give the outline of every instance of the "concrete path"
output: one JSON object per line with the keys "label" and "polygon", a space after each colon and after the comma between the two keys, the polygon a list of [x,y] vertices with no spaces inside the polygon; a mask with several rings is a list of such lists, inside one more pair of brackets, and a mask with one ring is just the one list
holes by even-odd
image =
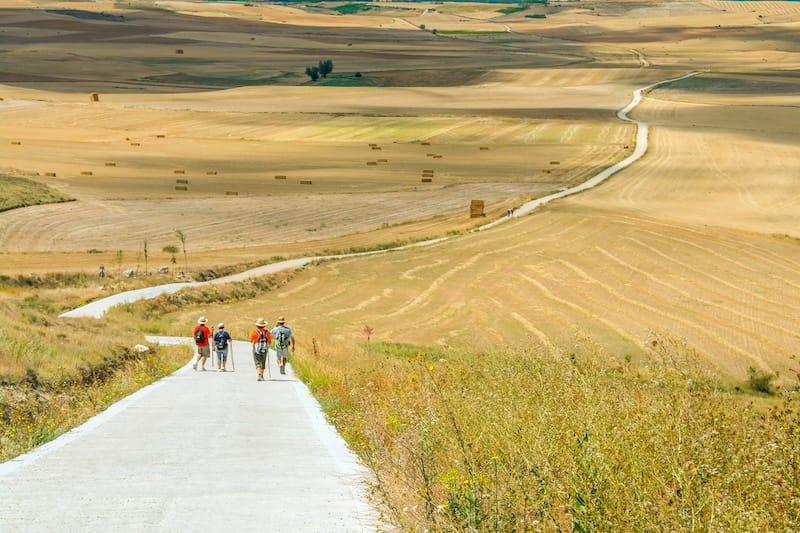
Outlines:
{"label": "concrete path", "polygon": [[[324,416],[306,387],[290,373],[281,376],[271,356],[271,380],[257,382],[249,342],[234,342],[235,372],[193,371],[191,365],[127,398],[80,427],[30,453],[0,465],[0,532],[155,531],[161,532],[252,531],[287,532],[358,532],[382,530],[375,511],[368,505],[365,492],[367,473]],[[160,338],[162,343],[185,342],[189,340]]]}

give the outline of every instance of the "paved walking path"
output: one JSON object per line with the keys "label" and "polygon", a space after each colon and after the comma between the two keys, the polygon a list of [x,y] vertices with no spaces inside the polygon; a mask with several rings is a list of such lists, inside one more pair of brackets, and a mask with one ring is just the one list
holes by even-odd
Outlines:
{"label": "paved walking path", "polygon": [[[326,420],[307,388],[290,373],[282,376],[271,359],[271,380],[257,382],[249,342],[234,342],[235,372],[193,371],[190,365],[118,403],[80,427],[54,441],[16,459],[0,465],[0,532],[150,531],[167,532],[233,531],[308,532],[359,532],[380,530],[375,511],[368,505],[365,492],[366,472]],[[164,339],[160,342],[188,342],[181,339]]]}

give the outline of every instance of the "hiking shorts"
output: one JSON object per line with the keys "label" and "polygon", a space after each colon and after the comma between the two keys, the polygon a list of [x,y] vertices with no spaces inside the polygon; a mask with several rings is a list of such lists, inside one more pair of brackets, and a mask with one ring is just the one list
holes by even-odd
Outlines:
{"label": "hiking shorts", "polygon": [[276,353],[276,360],[279,361],[285,357],[288,361],[290,349],[289,347],[286,348],[277,348],[275,349]]}
{"label": "hiking shorts", "polygon": [[206,345],[207,346],[197,346],[197,350],[199,358],[200,357],[209,357],[211,354],[210,350],[210,346]]}
{"label": "hiking shorts", "polygon": [[255,365],[257,369],[262,369],[266,368],[266,365],[268,353],[264,353],[262,354],[258,353],[254,350],[253,356]]}
{"label": "hiking shorts", "polygon": [[223,349],[216,349],[216,351],[217,359],[222,362],[226,362],[228,353],[228,349],[227,347]]}

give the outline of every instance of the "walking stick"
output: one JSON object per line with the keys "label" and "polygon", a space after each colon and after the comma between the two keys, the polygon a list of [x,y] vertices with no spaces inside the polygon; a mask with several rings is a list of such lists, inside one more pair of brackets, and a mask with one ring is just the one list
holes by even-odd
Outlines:
{"label": "walking stick", "polygon": [[232,370],[235,371],[235,367],[234,358],[233,354],[234,354],[233,340],[232,339],[229,345],[230,347],[230,358],[231,362]]}
{"label": "walking stick", "polygon": [[267,353],[267,355],[265,363],[265,365],[267,368],[269,380],[271,380],[271,373],[270,362],[271,356],[268,348]]}

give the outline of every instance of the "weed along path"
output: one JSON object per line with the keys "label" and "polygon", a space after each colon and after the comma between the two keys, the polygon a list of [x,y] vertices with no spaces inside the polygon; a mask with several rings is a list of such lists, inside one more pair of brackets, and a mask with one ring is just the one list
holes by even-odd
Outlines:
{"label": "weed along path", "polygon": [[[366,473],[329,423],[306,387],[288,371],[282,376],[271,359],[271,379],[257,383],[249,342],[234,343],[235,372],[193,371],[190,365],[118,403],[80,427],[30,453],[0,465],[0,531],[50,532],[55,531],[176,531],[364,532],[382,529],[364,493]],[[148,338],[161,343],[189,342],[184,339]]]}

